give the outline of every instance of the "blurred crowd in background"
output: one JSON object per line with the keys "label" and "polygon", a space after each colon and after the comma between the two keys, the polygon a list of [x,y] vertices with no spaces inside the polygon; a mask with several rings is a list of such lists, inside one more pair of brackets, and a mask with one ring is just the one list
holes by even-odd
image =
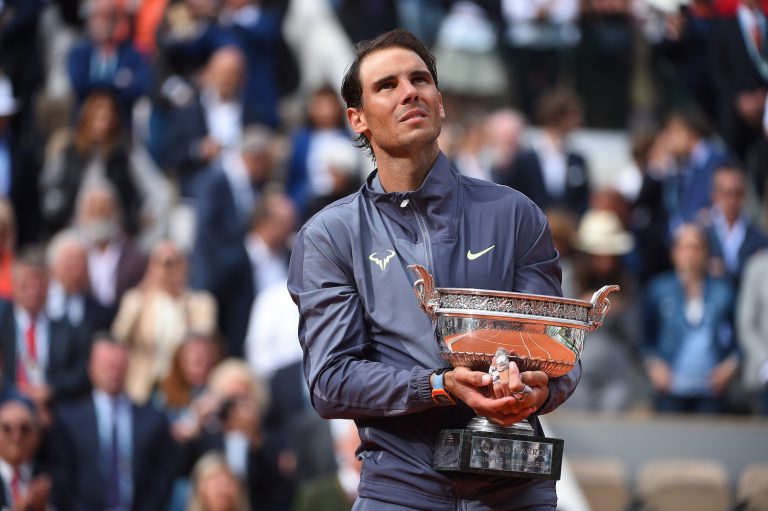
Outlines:
{"label": "blurred crowd in background", "polygon": [[[547,213],[561,260],[565,296],[587,298],[605,283],[621,284],[604,326],[588,338],[582,382],[564,409],[606,413],[768,414],[768,255],[766,183],[768,176],[768,2],[743,0],[0,0],[0,394],[0,505],[21,509],[143,510],[348,509],[358,488],[357,431],[346,421],[322,421],[310,408],[297,337],[298,315],[284,285],[292,240],[305,219],[359,187],[374,164],[353,146],[338,88],[356,42],[403,25],[434,49],[447,116],[439,144],[461,173],[511,186],[525,193]],[[627,139],[627,165],[610,170],[609,179],[595,180],[590,159],[570,135],[609,130]]]}

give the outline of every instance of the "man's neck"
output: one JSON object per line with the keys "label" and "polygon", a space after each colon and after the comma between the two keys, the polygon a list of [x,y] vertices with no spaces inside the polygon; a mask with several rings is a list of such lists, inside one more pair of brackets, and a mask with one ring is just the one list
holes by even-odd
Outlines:
{"label": "man's neck", "polygon": [[439,154],[439,148],[435,142],[433,147],[405,157],[399,157],[385,154],[381,156],[377,155],[377,165],[379,178],[382,186],[386,192],[403,192],[416,190],[421,187]]}

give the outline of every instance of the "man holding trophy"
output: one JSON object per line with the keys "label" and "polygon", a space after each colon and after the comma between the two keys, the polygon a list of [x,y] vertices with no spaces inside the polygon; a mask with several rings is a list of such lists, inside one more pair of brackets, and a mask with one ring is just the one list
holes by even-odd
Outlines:
{"label": "man holding trophy", "polygon": [[[582,372],[576,356],[555,379],[543,371],[517,364],[514,350],[499,349],[483,364],[447,362],[436,340],[436,327],[414,296],[414,274],[408,266],[419,265],[425,276],[450,288],[492,289],[561,297],[559,263],[543,213],[527,198],[513,189],[459,175],[437,145],[444,114],[434,57],[410,32],[398,29],[357,45],[357,57],[346,73],[342,87],[348,118],[361,146],[370,151],[378,166],[359,191],[329,206],[304,225],[292,255],[288,287],[301,312],[300,339],[304,352],[304,367],[313,405],[324,418],[353,418],[358,427],[363,468],[355,510],[554,510],[557,502],[554,478],[526,477],[527,468],[505,471],[511,463],[497,457],[518,450],[534,464],[549,464],[539,441],[514,443],[503,435],[465,438],[464,429],[476,413],[496,427],[512,426],[526,418],[534,436],[544,437],[537,416],[555,410],[574,390]],[[464,460],[450,440],[475,444],[475,453],[467,452],[466,463],[478,470],[434,468],[437,451]],[[550,326],[514,332],[522,339],[535,339]],[[566,310],[552,299],[532,317],[541,319],[540,311]],[[488,340],[499,332],[499,320],[487,323]],[[433,296],[435,290],[421,281],[422,298]],[[460,432],[444,443],[441,430]],[[562,331],[575,320],[563,319]]]}

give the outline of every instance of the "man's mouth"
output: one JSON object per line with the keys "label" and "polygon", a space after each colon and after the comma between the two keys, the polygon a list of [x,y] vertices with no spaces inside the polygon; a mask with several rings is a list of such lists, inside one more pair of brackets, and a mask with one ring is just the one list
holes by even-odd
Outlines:
{"label": "man's mouth", "polygon": [[415,108],[410,110],[405,113],[399,118],[399,122],[404,122],[415,119],[422,119],[428,117],[426,111],[420,108]]}

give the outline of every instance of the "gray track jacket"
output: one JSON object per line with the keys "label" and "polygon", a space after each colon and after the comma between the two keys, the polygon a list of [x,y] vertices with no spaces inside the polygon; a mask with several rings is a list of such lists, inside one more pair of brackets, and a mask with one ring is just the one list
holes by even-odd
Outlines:
{"label": "gray track jacket", "polygon": [[[535,503],[555,505],[554,482],[436,473],[431,467],[434,443],[440,428],[463,427],[475,413],[465,405],[437,406],[431,400],[430,374],[447,363],[440,358],[431,321],[421,310],[411,285],[417,277],[406,266],[417,263],[430,270],[438,287],[468,287],[556,295],[561,295],[559,266],[544,215],[528,198],[513,189],[459,175],[450,165],[446,156],[441,153],[420,189],[403,193],[385,193],[374,170],[361,190],[327,207],[303,226],[291,258],[288,288],[301,313],[299,334],[304,354],[304,369],[314,407],[322,416],[355,419],[361,438],[359,453],[364,462],[359,495],[418,509],[439,511],[454,509],[456,501],[479,501],[494,509],[513,509]],[[549,382],[550,397],[538,413],[551,412],[573,392],[582,372],[579,364],[569,374]],[[541,435],[538,418],[531,416],[531,422]]]}

